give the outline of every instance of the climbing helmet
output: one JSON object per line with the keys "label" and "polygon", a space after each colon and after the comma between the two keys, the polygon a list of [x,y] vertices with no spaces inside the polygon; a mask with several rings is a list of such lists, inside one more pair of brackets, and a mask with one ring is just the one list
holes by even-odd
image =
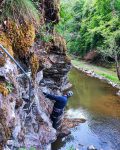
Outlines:
{"label": "climbing helmet", "polygon": [[68,91],[66,94],[68,98],[69,97],[73,96],[73,92],[72,91]]}

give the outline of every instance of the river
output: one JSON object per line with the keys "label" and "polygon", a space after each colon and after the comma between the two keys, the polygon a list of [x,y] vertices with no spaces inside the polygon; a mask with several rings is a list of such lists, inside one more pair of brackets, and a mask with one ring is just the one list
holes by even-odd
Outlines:
{"label": "river", "polygon": [[81,150],[87,150],[87,146],[93,145],[99,150],[120,150],[120,97],[116,96],[116,92],[118,91],[106,83],[95,78],[90,77],[74,68],[70,71],[69,77],[70,81],[73,85],[72,89],[74,93],[74,95],[69,101],[67,108],[67,114],[71,117],[75,117],[79,118],[81,117],[87,119],[86,123],[81,124],[77,127],[71,130],[72,134],[67,137],[62,139],[58,139],[52,146],[52,150],[74,150],[73,147],[78,149]]}

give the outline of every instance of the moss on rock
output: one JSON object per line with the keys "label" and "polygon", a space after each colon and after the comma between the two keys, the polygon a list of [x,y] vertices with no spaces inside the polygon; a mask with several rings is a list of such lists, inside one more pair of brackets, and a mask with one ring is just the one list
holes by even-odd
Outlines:
{"label": "moss on rock", "polygon": [[35,79],[35,76],[39,68],[39,59],[37,55],[33,53],[31,56],[30,61],[31,70],[32,74],[32,78]]}
{"label": "moss on rock", "polygon": [[[14,55],[13,51],[12,46],[9,40],[6,36],[4,32],[0,31],[0,44],[7,49],[9,53],[13,56]],[[0,57],[0,67],[4,66],[4,65],[6,61],[5,61],[8,56],[4,53],[2,49],[0,49],[1,56]]]}
{"label": "moss on rock", "polygon": [[50,51],[55,51],[53,52],[58,53],[61,54],[59,53],[66,54],[67,49],[66,42],[64,38],[58,34],[54,34],[53,37],[53,38],[51,42]]}
{"label": "moss on rock", "polygon": [[6,97],[9,93],[9,90],[7,88],[5,83],[0,83],[0,93],[4,94],[2,95]]}
{"label": "moss on rock", "polygon": [[7,36],[10,40],[12,43],[14,51],[19,57],[20,58],[28,57],[29,53],[29,49],[32,45],[34,43],[35,35],[35,27],[31,24],[28,22],[25,23],[19,26],[12,21],[8,20],[6,25],[7,27],[7,33],[6,31]]}

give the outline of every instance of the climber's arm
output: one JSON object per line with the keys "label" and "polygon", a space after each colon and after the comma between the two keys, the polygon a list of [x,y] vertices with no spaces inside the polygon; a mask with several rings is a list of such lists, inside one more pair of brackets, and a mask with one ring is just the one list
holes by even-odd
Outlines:
{"label": "climber's arm", "polygon": [[45,96],[51,100],[60,101],[62,101],[62,97],[60,96],[53,95],[43,92]]}

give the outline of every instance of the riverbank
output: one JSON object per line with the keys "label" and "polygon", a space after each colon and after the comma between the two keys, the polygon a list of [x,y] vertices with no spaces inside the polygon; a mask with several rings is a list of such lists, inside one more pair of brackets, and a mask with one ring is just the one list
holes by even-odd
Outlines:
{"label": "riverbank", "polygon": [[92,77],[94,77],[104,81],[108,83],[109,84],[110,84],[115,88],[119,89],[119,92],[117,93],[120,97],[120,83],[118,79],[115,71],[107,69],[108,68],[99,67],[101,66],[96,66],[92,64],[88,63],[84,61],[76,60],[78,59],[73,59],[72,61],[72,65],[76,68],[82,71],[83,72],[84,72],[88,75]]}

